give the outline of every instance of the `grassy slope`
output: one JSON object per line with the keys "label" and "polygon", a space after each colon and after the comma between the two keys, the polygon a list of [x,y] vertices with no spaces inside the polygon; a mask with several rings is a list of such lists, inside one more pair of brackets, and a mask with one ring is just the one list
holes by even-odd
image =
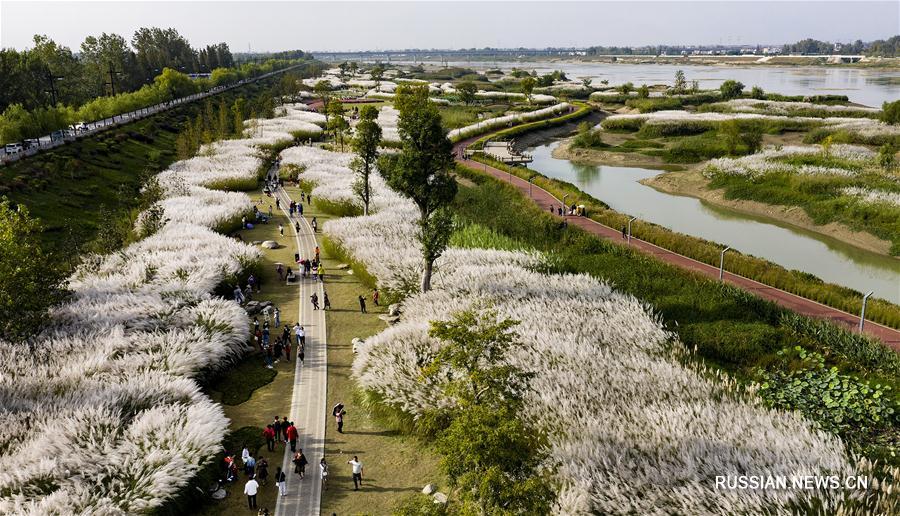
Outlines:
{"label": "grassy slope", "polygon": [[[444,477],[438,471],[438,458],[420,441],[390,429],[375,420],[357,403],[356,383],[351,376],[353,357],[351,341],[354,337],[366,338],[383,330],[386,324],[376,317],[386,311],[385,303],[378,308],[371,303],[371,288],[362,283],[359,277],[337,269],[338,261],[324,251],[322,255],[326,270],[326,286],[332,306],[326,317],[328,336],[328,376],[327,397],[330,405],[340,402],[346,404],[345,433],[337,434],[334,419],[330,418],[326,427],[326,456],[330,466],[329,487],[323,494],[322,513],[344,515],[367,514],[388,514],[399,499],[409,494],[418,493],[426,483],[446,484]],[[353,492],[350,468],[345,462],[357,454],[364,465],[364,486],[360,492]],[[333,217],[324,213],[315,204],[305,210],[306,217],[316,216],[321,224]],[[368,314],[360,314],[357,296],[366,296]],[[292,198],[299,198],[299,189],[287,187]]]}
{"label": "grassy slope", "polygon": [[[39,217],[45,225],[44,242],[72,254],[72,246],[91,240],[104,220],[125,218],[136,205],[142,183],[146,178],[145,169],[152,164],[158,171],[175,160],[175,139],[183,124],[200,112],[204,103],[191,103],[180,107],[20,161],[0,168],[0,195],[5,195],[15,202],[25,204],[33,215]],[[222,100],[230,105],[238,95],[255,96],[267,81],[259,81],[224,93],[213,98],[214,104]]]}

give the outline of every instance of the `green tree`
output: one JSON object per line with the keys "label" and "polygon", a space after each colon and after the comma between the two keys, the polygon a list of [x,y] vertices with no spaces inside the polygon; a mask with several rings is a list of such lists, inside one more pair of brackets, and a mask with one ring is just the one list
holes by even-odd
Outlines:
{"label": "green tree", "polygon": [[401,86],[395,99],[395,105],[400,113],[398,127],[401,143],[400,152],[383,156],[379,166],[389,186],[410,199],[416,204],[420,214],[418,239],[421,244],[424,266],[421,281],[421,292],[430,290],[434,262],[446,249],[452,229],[452,221],[447,208],[457,192],[457,184],[450,174],[453,164],[452,145],[446,135],[438,108],[428,99],[428,87]]}
{"label": "green tree", "polygon": [[741,142],[745,145],[748,154],[752,154],[758,152],[762,145],[763,136],[761,130],[754,127],[741,134]]}
{"label": "green tree", "polygon": [[741,137],[740,128],[736,120],[729,120],[722,123],[720,126],[719,132],[726,145],[727,149],[729,155],[736,155],[738,147],[741,142]]}
{"label": "green tree", "polygon": [[377,90],[380,86],[380,83],[383,78],[384,73],[385,69],[380,63],[376,63],[376,64],[370,71],[370,75],[373,81],[375,81],[375,87]]}
{"label": "green tree", "polygon": [[349,63],[346,61],[343,62],[339,64],[340,75],[341,79],[345,78],[349,69]]}
{"label": "green tree", "polygon": [[759,100],[763,100],[765,98],[765,94],[764,90],[760,87],[759,86],[755,86],[751,89],[750,96],[751,98]]}
{"label": "green tree", "polygon": [[822,150],[822,154],[827,157],[831,155],[831,149],[833,145],[834,141],[833,136],[829,135],[822,140],[821,144]]}
{"label": "green tree", "polygon": [[23,343],[34,337],[44,324],[50,308],[65,299],[68,294],[66,288],[67,272],[61,265],[62,261],[45,252],[40,245],[39,236],[43,229],[39,221],[30,217],[24,206],[13,207],[4,197],[0,202],[0,278],[4,278],[0,285],[0,338],[15,343]]}
{"label": "green tree", "polygon": [[590,88],[592,83],[593,79],[589,77],[584,77],[586,78],[582,78],[582,85],[586,88]]}
{"label": "green tree", "polygon": [[728,99],[733,99],[741,96],[744,86],[743,84],[737,81],[731,79],[724,81],[720,87],[720,91],[723,98]]}
{"label": "green tree", "polygon": [[469,105],[475,100],[477,91],[477,85],[472,81],[464,81],[455,86],[460,95],[460,99],[467,105]]}
{"label": "green tree", "polygon": [[526,426],[519,415],[531,374],[508,362],[508,354],[513,347],[522,347],[514,328],[519,323],[509,319],[500,320],[495,312],[467,310],[456,314],[448,321],[432,321],[429,335],[441,341],[441,348],[421,370],[425,378],[449,378],[445,392],[455,400],[457,408],[449,427],[437,438],[436,446],[442,457],[442,466],[451,481],[459,487],[463,514],[515,515],[520,514],[547,514],[553,494],[548,481],[538,471],[543,458],[544,436]]}
{"label": "green tree", "polygon": [[349,64],[349,68],[352,75],[356,76],[359,66],[357,62],[352,60]]}
{"label": "green tree", "polygon": [[626,82],[618,87],[618,90],[623,94],[628,94],[635,89],[632,82]]}
{"label": "green tree", "polygon": [[355,130],[356,135],[351,142],[351,147],[356,154],[356,158],[351,164],[358,177],[353,185],[353,190],[363,203],[364,215],[368,215],[371,195],[370,186],[370,174],[376,163],[379,153],[378,148],[381,142],[382,130],[376,121],[379,111],[373,106],[364,106],[360,111],[360,119]]}
{"label": "green tree", "polygon": [[682,70],[676,70],[673,88],[673,93],[678,94],[684,93],[687,89],[687,83],[685,75]]}
{"label": "green tree", "polygon": [[900,100],[890,102],[884,102],[882,107],[881,120],[886,123],[893,125],[900,124]]}
{"label": "green tree", "polygon": [[332,131],[336,142],[339,142],[342,153],[344,145],[344,140],[343,135],[350,127],[348,122],[345,117],[346,110],[343,102],[336,98],[332,98],[326,107],[326,112],[330,115],[327,124],[327,128]]}
{"label": "green tree", "polygon": [[536,80],[531,76],[527,76],[520,81],[521,88],[528,102],[531,102],[532,95],[534,88],[536,84]]}
{"label": "green tree", "polygon": [[646,84],[642,84],[637,90],[637,94],[639,98],[648,98],[650,94],[649,88]]}

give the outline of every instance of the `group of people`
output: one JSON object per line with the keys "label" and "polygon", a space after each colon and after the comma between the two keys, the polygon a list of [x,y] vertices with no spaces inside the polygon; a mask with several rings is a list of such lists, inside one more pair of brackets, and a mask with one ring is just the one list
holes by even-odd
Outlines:
{"label": "group of people", "polygon": [[583,205],[577,205],[573,203],[571,206],[565,206],[563,205],[555,206],[551,204],[548,209],[551,214],[556,214],[559,216],[563,216],[564,214],[572,216],[587,216],[587,208]]}
{"label": "group of people", "polygon": [[248,278],[246,287],[242,290],[239,284],[235,286],[233,292],[234,300],[242,305],[252,300],[254,293],[260,293],[260,284],[252,273]]}

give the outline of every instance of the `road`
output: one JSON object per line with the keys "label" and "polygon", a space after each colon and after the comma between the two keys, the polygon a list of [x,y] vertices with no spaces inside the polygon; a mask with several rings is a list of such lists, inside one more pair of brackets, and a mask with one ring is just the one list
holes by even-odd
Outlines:
{"label": "road", "polygon": [[[806,316],[829,320],[852,331],[856,331],[859,320],[858,315],[848,313],[799,296],[726,271],[723,280],[753,293],[764,299],[774,302],[781,306]],[[632,237],[630,244],[622,239],[621,230],[612,228],[585,217],[570,216],[566,218],[570,225],[579,227],[599,237],[636,249],[680,268],[692,271],[713,279],[717,279],[719,272],[718,268],[662,248],[654,244]],[[454,154],[458,163],[486,173],[517,188],[525,197],[529,197],[544,210],[548,210],[551,205],[560,207],[561,201],[545,190],[517,176],[473,160],[459,158],[463,150],[478,137],[474,137],[457,143],[454,147]],[[866,321],[864,327],[865,333],[878,339],[900,353],[900,331],[871,321]]]}
{"label": "road", "polygon": [[[287,474],[287,495],[279,497],[274,516],[315,516],[320,513],[321,495],[321,485],[318,463],[324,455],[325,429],[328,413],[326,405],[327,363],[326,345],[327,337],[324,310],[311,310],[310,297],[315,291],[321,301],[324,297],[324,285],[316,280],[300,278],[298,288],[300,298],[298,319],[305,330],[305,360],[302,364],[295,356],[295,376],[289,416],[299,431],[298,448],[302,448],[309,463],[306,470],[306,478],[302,480],[293,471],[291,448],[286,447],[281,467]],[[311,227],[304,217],[291,219],[300,222],[300,232],[291,227],[301,257],[312,259],[317,242]],[[280,188],[276,191],[284,216],[290,216],[287,209],[291,200],[286,192]]]}

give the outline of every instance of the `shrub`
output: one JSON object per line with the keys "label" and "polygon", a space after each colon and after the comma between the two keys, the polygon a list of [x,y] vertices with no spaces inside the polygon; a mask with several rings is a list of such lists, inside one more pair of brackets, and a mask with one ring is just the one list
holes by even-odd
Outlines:
{"label": "shrub", "polygon": [[720,91],[723,98],[728,99],[732,99],[741,96],[744,86],[743,84],[737,81],[731,80],[726,80],[720,87]]}
{"label": "shrub", "polygon": [[882,108],[882,113],[881,120],[892,125],[900,124],[900,100],[890,102],[884,102]]}

